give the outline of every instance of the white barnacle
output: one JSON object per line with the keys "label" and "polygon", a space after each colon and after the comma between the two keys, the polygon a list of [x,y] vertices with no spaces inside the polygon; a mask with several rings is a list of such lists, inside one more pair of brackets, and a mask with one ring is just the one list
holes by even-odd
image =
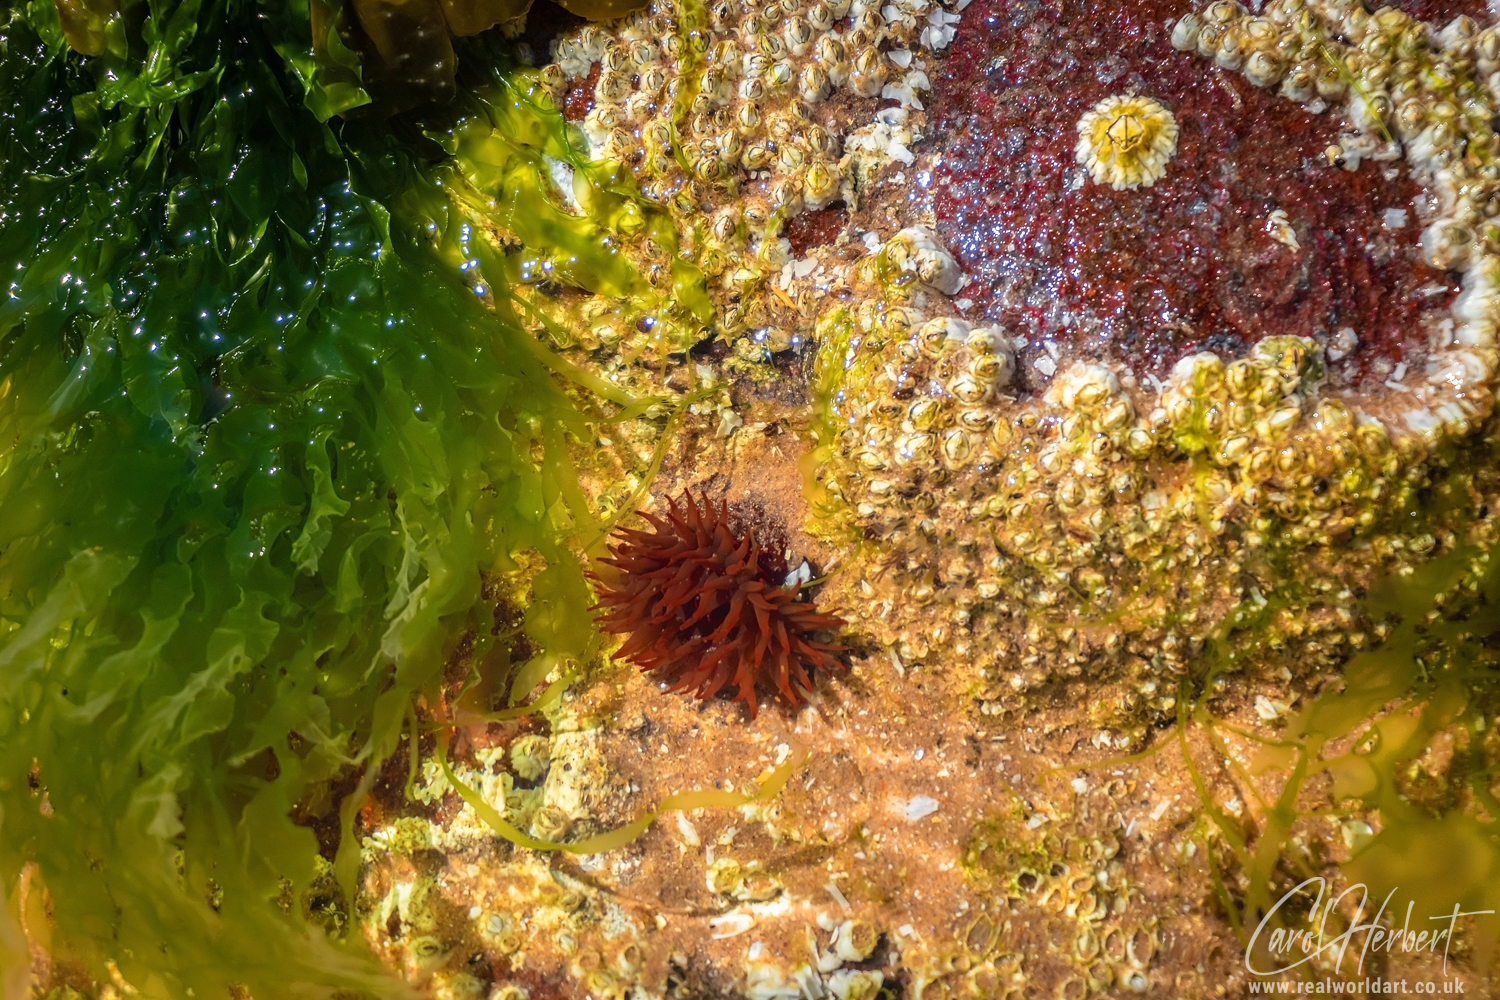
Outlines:
{"label": "white barnacle", "polygon": [[1467,270],[1474,250],[1475,236],[1472,228],[1455,219],[1440,218],[1423,231],[1421,244],[1425,261],[1432,267],[1443,270]]}
{"label": "white barnacle", "polygon": [[943,245],[934,230],[926,226],[911,226],[899,231],[886,247],[889,259],[903,271],[914,273],[921,282],[946,295],[954,295],[967,284],[968,280],[953,257]]}
{"label": "white barnacle", "polygon": [[1084,115],[1077,124],[1079,139],[1075,150],[1077,162],[1087,170],[1096,182],[1121,190],[1153,185],[1163,174],[1177,147],[1178,127],[1170,111],[1154,99],[1134,96],[1118,96],[1105,99]]}
{"label": "white barnacle", "polygon": [[1070,412],[1078,410],[1093,410],[1119,393],[1120,389],[1118,379],[1112,371],[1104,366],[1089,364],[1080,361],[1075,363],[1049,387],[1044,398],[1053,405]]}
{"label": "white barnacle", "polygon": [[1271,238],[1295,251],[1299,250],[1300,246],[1295,231],[1290,222],[1286,212],[1281,209],[1275,209],[1269,215],[1266,222],[1266,230]]}
{"label": "white barnacle", "polygon": [[1190,12],[1182,17],[1174,26],[1171,36],[1171,43],[1173,47],[1181,51],[1196,51],[1198,38],[1203,26],[1203,18],[1196,13]]}

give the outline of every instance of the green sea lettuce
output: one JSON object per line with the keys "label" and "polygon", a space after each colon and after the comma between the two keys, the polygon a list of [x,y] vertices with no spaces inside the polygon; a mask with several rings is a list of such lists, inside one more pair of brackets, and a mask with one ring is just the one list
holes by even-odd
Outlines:
{"label": "green sea lettuce", "polygon": [[[355,944],[329,939],[296,901],[321,875],[317,837],[291,817],[337,819],[343,833],[334,868],[347,892],[355,878],[354,812],[422,693],[431,694],[464,635],[474,636],[476,663],[494,645],[495,580],[522,550],[538,553],[524,640],[543,664],[586,659],[595,648],[586,585],[566,537],[596,531],[565,456],[566,434],[585,434],[584,413],[555,373],[569,371],[520,329],[505,294],[506,266],[444,186],[444,155],[376,124],[333,119],[362,100],[357,63],[323,59],[335,36],[312,43],[314,18],[298,0],[145,0],[137,22],[108,11],[78,28],[44,0],[0,14],[0,259],[8,285],[0,309],[0,854],[10,912],[0,929],[0,966],[25,978],[16,912],[19,877],[51,900],[56,950],[107,982],[111,966],[145,997],[222,996],[232,984],[258,997],[402,992]],[[499,75],[473,90],[449,120],[527,122],[485,142],[509,197],[531,206],[534,228],[548,219],[541,154],[572,158],[561,120]],[[567,219],[576,267],[633,288],[639,279],[584,238],[601,224]],[[67,40],[95,29],[102,41],[74,48]]]}

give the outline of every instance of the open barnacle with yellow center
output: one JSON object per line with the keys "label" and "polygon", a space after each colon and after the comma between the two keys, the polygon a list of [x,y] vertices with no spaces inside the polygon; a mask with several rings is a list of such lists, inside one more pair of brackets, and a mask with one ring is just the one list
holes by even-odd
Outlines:
{"label": "open barnacle with yellow center", "polygon": [[1079,138],[1076,148],[1076,161],[1088,170],[1095,181],[1122,190],[1152,186],[1163,174],[1177,147],[1178,127],[1170,111],[1154,99],[1135,96],[1116,96],[1105,99],[1084,115],[1077,124]]}

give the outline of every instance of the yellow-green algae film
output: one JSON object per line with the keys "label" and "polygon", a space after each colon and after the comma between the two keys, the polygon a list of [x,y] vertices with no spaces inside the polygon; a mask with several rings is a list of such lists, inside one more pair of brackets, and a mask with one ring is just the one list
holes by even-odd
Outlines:
{"label": "yellow-green algae film", "polygon": [[[421,125],[337,117],[364,103],[358,57],[313,34],[303,0],[150,0],[100,13],[94,56],[72,50],[51,0],[35,0],[0,12],[0,383],[0,862],[8,907],[0,921],[0,970],[22,984],[27,962],[16,909],[23,870],[34,899],[50,900],[51,951],[103,983],[119,976],[145,997],[401,994],[355,942],[330,937],[298,902],[315,882],[329,891],[314,832],[291,818],[321,812],[344,831],[333,872],[348,891],[358,856],[349,831],[367,781],[395,744],[416,698],[434,689],[463,635],[489,642],[497,595],[488,582],[533,551],[525,634],[537,658],[585,660],[594,650],[587,588],[569,538],[597,535],[563,449],[591,413],[637,403],[616,390],[599,399],[557,377],[571,372],[523,332],[507,292],[511,263],[477,227],[509,225],[576,283],[629,298],[647,293],[610,243],[611,233],[642,221],[627,192],[575,156],[563,124],[484,38],[459,43],[462,95]],[[577,165],[584,217],[554,206],[543,154]]]}

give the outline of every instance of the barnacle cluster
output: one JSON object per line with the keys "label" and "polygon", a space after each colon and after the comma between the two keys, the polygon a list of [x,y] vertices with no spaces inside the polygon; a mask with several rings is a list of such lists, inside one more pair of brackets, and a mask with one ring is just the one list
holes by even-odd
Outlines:
{"label": "barnacle cluster", "polygon": [[375,854],[368,872],[366,889],[377,899],[365,921],[366,938],[411,983],[423,987],[440,1000],[527,1000],[532,994],[525,983],[535,981],[529,971],[553,966],[566,969],[579,988],[596,997],[625,996],[644,964],[643,929],[618,904],[586,883],[551,870],[535,857],[487,858],[482,879],[462,865],[461,877],[451,877],[434,851],[415,858]]}
{"label": "barnacle cluster", "polygon": [[836,920],[824,912],[816,918],[816,927],[804,927],[804,938],[809,960],[791,965],[770,955],[747,958],[745,965],[746,982],[744,994],[747,1000],[777,1000],[795,996],[828,997],[837,1000],[877,1000],[886,977],[881,970],[849,968],[845,964],[857,965],[866,961],[878,943],[879,934],[873,925],[862,919]]}
{"label": "barnacle cluster", "polygon": [[[1059,946],[1046,958],[1063,966],[1055,995],[1080,997],[1117,988],[1133,994],[1149,989],[1151,968],[1159,950],[1158,917],[1139,905],[1140,893],[1121,858],[1123,832],[1109,820],[1102,822],[1081,817],[1065,832],[1027,826],[1021,817],[1003,812],[988,816],[976,826],[962,856],[967,877],[990,901],[960,928],[951,958],[917,978],[968,986],[967,995],[1019,1000],[1034,993],[1030,965],[1045,956],[1026,954],[1017,937],[1022,920],[1040,925]],[[1101,788],[1094,796],[1105,802],[1119,796],[1106,796]]]}
{"label": "barnacle cluster", "polygon": [[1088,170],[1095,181],[1122,190],[1151,186],[1162,176],[1177,147],[1178,127],[1170,111],[1154,99],[1129,95],[1107,98],[1085,114],[1077,124],[1079,138],[1076,148],[1076,161]]}
{"label": "barnacle cluster", "polygon": [[[544,854],[509,851],[469,803],[460,800],[442,768],[431,758],[422,762],[411,796],[425,806],[456,805],[437,819],[403,814],[374,822],[362,840],[362,932],[373,948],[411,982],[429,987],[436,997],[524,1000],[528,995],[523,969],[558,966],[567,967],[578,983],[598,996],[619,995],[640,971],[642,927],[607,894],[550,866]],[[619,821],[629,794],[600,752],[598,726],[566,698],[546,713],[551,735],[532,733],[499,740],[452,764],[453,777],[474,791],[506,821],[538,838],[554,842],[575,840]],[[490,955],[488,963],[475,965],[476,954]]]}
{"label": "barnacle cluster", "polygon": [[[599,831],[599,812],[612,813],[620,793],[600,750],[596,731],[574,724],[561,724],[550,737],[534,734],[520,737],[508,746],[496,745],[474,751],[474,765],[456,764],[453,776],[474,791],[507,822],[541,840],[560,843]],[[369,834],[364,841],[364,850],[407,852],[425,847],[461,850],[492,837],[492,832],[467,803],[447,826],[429,828],[425,820],[402,818]],[[436,760],[424,760],[411,797],[422,805],[434,805],[455,791]]]}
{"label": "barnacle cluster", "polygon": [[[1106,365],[1075,360],[1040,396],[1025,399],[1013,390],[1014,350],[1006,331],[957,318],[932,283],[944,271],[929,259],[925,276],[909,266],[910,242],[900,237],[855,269],[856,305],[829,311],[819,325],[819,372],[827,395],[829,447],[821,477],[834,503],[831,521],[848,518],[869,543],[835,580],[827,598],[908,663],[948,649],[976,668],[985,705],[1004,706],[1034,685],[1079,676],[1088,663],[1129,657],[1150,666],[1146,673],[1179,670],[1225,612],[1278,585],[1284,551],[1307,552],[1304,568],[1331,596],[1346,592],[1362,566],[1428,552],[1436,542],[1422,530],[1392,528],[1390,512],[1409,504],[1426,480],[1428,453],[1447,436],[1466,434],[1489,405],[1487,391],[1468,382],[1439,418],[1395,428],[1342,397],[1323,396],[1320,347],[1306,338],[1272,337],[1255,344],[1250,356],[1228,363],[1209,351],[1184,358],[1155,389]],[[1167,713],[1172,696],[1147,680],[1133,704]],[[1315,555],[1338,545],[1341,554],[1324,568]]]}
{"label": "barnacle cluster", "polygon": [[799,600],[801,581],[788,584],[786,562],[776,551],[764,549],[751,531],[731,527],[728,505],[690,494],[670,502],[664,518],[642,512],[653,531],[621,528],[604,564],[616,571],[614,580],[595,577],[600,586],[600,629],[627,637],[616,654],[703,700],[732,685],[753,719],[758,709],[757,688],[763,686],[795,707],[811,690],[813,669],[837,670],[839,646],[817,639],[817,633],[839,628],[842,620],[818,613],[811,603]]}
{"label": "barnacle cluster", "polygon": [[[783,279],[795,263],[783,226],[794,216],[839,202],[856,205],[873,163],[911,159],[905,109],[921,109],[920,93],[929,89],[926,58],[950,41],[958,17],[930,0],[781,0],[759,5],[717,0],[705,6],[673,0],[656,0],[648,8],[616,22],[583,28],[554,42],[554,61],[540,69],[540,86],[560,108],[581,92],[588,109],[579,122],[593,160],[618,164],[632,175],[646,199],[669,214],[669,227],[644,227],[624,240],[623,248],[652,284],[665,290],[702,276],[716,306],[714,322],[725,337],[741,339],[741,352],[753,357],[800,345],[807,306]],[[615,306],[599,300],[584,323],[607,349],[633,337]],[[876,113],[877,98],[897,101],[900,106]]]}

